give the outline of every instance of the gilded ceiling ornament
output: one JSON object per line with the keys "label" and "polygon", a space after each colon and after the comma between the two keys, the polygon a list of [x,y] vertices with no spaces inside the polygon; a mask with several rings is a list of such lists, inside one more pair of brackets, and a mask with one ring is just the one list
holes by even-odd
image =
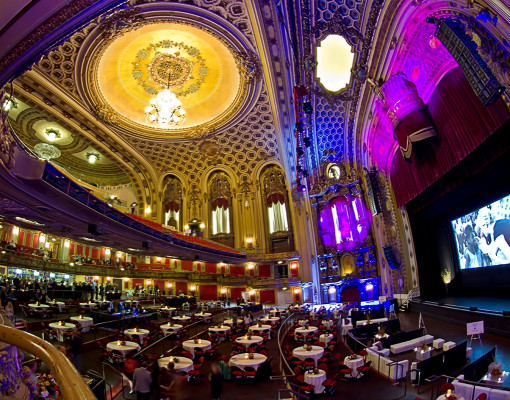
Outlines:
{"label": "gilded ceiling ornament", "polygon": [[129,8],[118,11],[107,17],[100,27],[103,37],[110,39],[143,25],[144,21],[140,14],[141,10],[137,7]]}
{"label": "gilded ceiling ornament", "polygon": [[103,122],[111,124],[117,124],[118,122],[118,113],[113,110],[110,106],[103,104],[103,105],[98,107],[94,111],[98,119]]}
{"label": "gilded ceiling ornament", "polygon": [[145,91],[150,94],[157,94],[160,87],[170,89],[179,97],[185,97],[199,90],[209,72],[206,63],[199,50],[182,42],[177,42],[170,40],[163,40],[157,43],[151,43],[145,48],[140,50],[136,55],[136,59],[133,63],[132,76]]}
{"label": "gilded ceiling ornament", "polygon": [[245,52],[234,52],[234,57],[237,65],[241,73],[245,78],[247,83],[254,81],[259,81],[262,77],[262,70],[260,61],[258,57],[255,53],[251,51]]}
{"label": "gilded ceiling ornament", "polygon": [[219,146],[216,142],[209,140],[205,140],[201,142],[199,146],[198,146],[201,153],[202,154],[208,157],[216,157],[219,151]]}

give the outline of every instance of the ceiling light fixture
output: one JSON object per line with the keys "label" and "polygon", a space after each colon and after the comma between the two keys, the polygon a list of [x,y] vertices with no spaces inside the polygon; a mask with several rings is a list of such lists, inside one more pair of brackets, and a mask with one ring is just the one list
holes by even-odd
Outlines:
{"label": "ceiling light fixture", "polygon": [[87,159],[89,163],[93,164],[100,159],[100,155],[97,153],[87,153],[86,155],[86,159]]}
{"label": "ceiling light fixture", "polygon": [[47,130],[46,128],[45,134],[48,140],[50,141],[54,141],[61,138],[61,134],[60,133],[57,129],[53,128],[48,128]]}
{"label": "ceiling light fixture", "polygon": [[39,157],[43,159],[48,160],[60,157],[61,153],[59,149],[55,146],[47,143],[39,143],[34,146],[34,151]]}
{"label": "ceiling light fixture", "polygon": [[175,94],[169,90],[170,80],[172,72],[173,71],[169,70],[167,88],[159,92],[156,97],[150,100],[150,105],[145,108],[145,114],[148,122],[161,125],[159,127],[166,128],[169,124],[176,125],[181,125],[185,118],[185,111],[182,107],[182,104]]}

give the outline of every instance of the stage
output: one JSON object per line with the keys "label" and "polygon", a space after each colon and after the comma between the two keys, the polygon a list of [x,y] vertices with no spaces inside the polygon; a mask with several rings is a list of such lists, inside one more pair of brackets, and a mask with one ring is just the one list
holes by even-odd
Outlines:
{"label": "stage", "polygon": [[484,320],[485,332],[490,332],[498,334],[510,334],[510,298],[504,297],[472,296],[448,296],[450,297],[428,298],[419,298],[414,300],[409,303],[410,310],[414,312],[420,313],[453,323],[460,324],[464,324]]}

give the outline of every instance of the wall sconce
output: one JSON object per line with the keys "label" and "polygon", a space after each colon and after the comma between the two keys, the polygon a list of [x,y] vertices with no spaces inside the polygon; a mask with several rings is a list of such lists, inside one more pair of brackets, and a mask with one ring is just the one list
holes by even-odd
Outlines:
{"label": "wall sconce", "polygon": [[69,248],[70,246],[70,242],[69,240],[65,240],[64,243],[64,247]]}
{"label": "wall sconce", "polygon": [[248,264],[248,266],[247,266],[249,270],[253,270],[254,269],[254,265],[252,264]]}
{"label": "wall sconce", "polygon": [[202,223],[199,225],[200,229],[204,229],[206,227],[205,223]]}
{"label": "wall sconce", "polygon": [[330,286],[328,290],[328,293],[331,294],[336,293],[336,287],[332,286]]}
{"label": "wall sconce", "polygon": [[296,262],[291,262],[290,265],[291,269],[297,269],[298,267],[298,263]]}
{"label": "wall sconce", "polygon": [[299,288],[295,288],[294,291],[295,294],[299,294],[300,293],[300,289]]}
{"label": "wall sconce", "polygon": [[162,262],[161,261],[161,257],[156,257],[157,264],[158,263]]}
{"label": "wall sconce", "polygon": [[197,286],[194,284],[193,283],[190,287],[190,291],[193,292],[195,292],[197,290]]}
{"label": "wall sconce", "polygon": [[254,293],[256,293],[254,289],[253,289],[249,291],[249,295],[252,296],[256,294]]}
{"label": "wall sconce", "polygon": [[222,288],[221,291],[222,294],[226,294],[227,293],[227,289],[226,288]]}
{"label": "wall sconce", "polygon": [[105,255],[109,256],[110,254],[111,256],[111,250],[107,248],[106,250],[105,248]]}
{"label": "wall sconce", "polygon": [[365,285],[365,290],[369,291],[373,290],[374,286],[372,283],[367,283],[366,287]]}
{"label": "wall sconce", "polygon": [[121,258],[122,256],[122,251],[121,253],[120,251],[116,253],[117,258]]}
{"label": "wall sconce", "polygon": [[99,276],[94,276],[94,280],[98,281],[99,280]]}
{"label": "wall sconce", "polygon": [[247,237],[246,238],[246,247],[251,249],[252,247],[253,249],[253,244],[254,240],[253,237],[249,236]]}
{"label": "wall sconce", "polygon": [[125,277],[124,280],[124,282],[129,282],[129,278]]}
{"label": "wall sconce", "polygon": [[20,234],[19,233],[19,228],[15,226],[14,228],[13,226],[13,231],[12,231],[14,235]]}
{"label": "wall sconce", "polygon": [[167,286],[169,289],[173,287],[173,285],[170,281],[167,285]]}
{"label": "wall sconce", "polygon": [[152,283],[152,281],[151,280],[147,280],[146,283],[147,285],[151,285]]}
{"label": "wall sconce", "polygon": [[106,280],[109,281],[111,280],[111,277],[107,277]]}
{"label": "wall sconce", "polygon": [[145,214],[150,214],[152,210],[151,209],[150,205],[148,205],[145,209]]}
{"label": "wall sconce", "polygon": [[47,250],[50,246],[50,243],[49,242],[45,242],[45,245],[44,245]]}

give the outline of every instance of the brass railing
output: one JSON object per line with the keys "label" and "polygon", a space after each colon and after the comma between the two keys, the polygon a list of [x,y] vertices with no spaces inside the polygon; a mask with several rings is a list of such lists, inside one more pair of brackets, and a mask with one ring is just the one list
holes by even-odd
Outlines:
{"label": "brass railing", "polygon": [[34,355],[45,363],[51,370],[62,393],[63,397],[67,400],[97,400],[93,393],[82,377],[68,358],[59,350],[51,344],[36,336],[26,332],[0,324],[0,341],[8,343],[24,350]]}

